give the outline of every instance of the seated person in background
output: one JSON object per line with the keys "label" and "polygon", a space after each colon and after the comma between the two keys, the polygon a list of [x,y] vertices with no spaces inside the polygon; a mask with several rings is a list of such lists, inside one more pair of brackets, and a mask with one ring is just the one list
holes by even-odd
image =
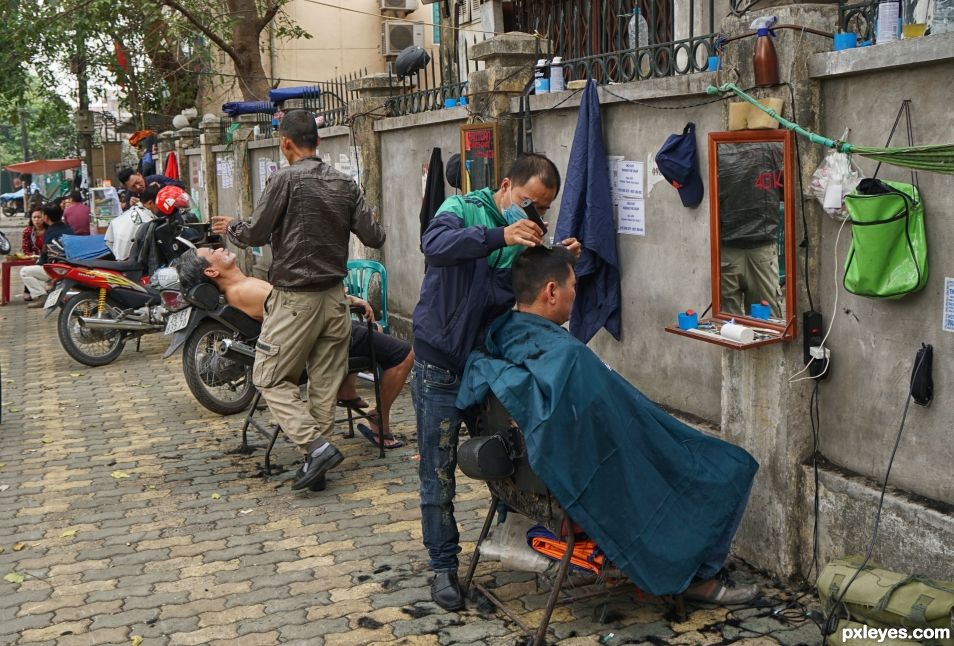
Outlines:
{"label": "seated person in background", "polygon": [[108,226],[105,236],[105,242],[112,252],[115,259],[120,261],[128,259],[137,231],[141,225],[154,219],[159,211],[155,200],[160,189],[156,186],[150,186],[143,191],[139,202],[111,221]]}
{"label": "seated person in background", "polygon": [[37,256],[42,252],[44,234],[46,226],[42,209],[36,209],[31,213],[29,222],[22,232],[22,239],[21,250],[24,255],[31,256]]}
{"label": "seated person in background", "polygon": [[576,294],[575,259],[564,247],[537,247],[524,250],[513,264],[512,279],[517,307],[492,323],[483,350],[474,352],[468,357],[456,406],[462,410],[482,403],[491,390],[523,431],[531,468],[545,483],[568,515],[597,543],[608,559],[641,589],[656,596],[683,592],[686,598],[725,605],[750,602],[759,592],[755,585],[738,585],[724,573],[723,565],[744,512],[758,463],[743,449],[695,430],[661,410],[561,326],[569,319]]}
{"label": "seated person in background", "polygon": [[64,209],[63,219],[74,231],[75,235],[90,235],[90,208],[82,201],[82,192],[75,190],[69,194],[69,203]]}
{"label": "seated person in background", "polygon": [[37,301],[30,304],[29,308],[38,308],[44,305],[43,298],[46,294],[49,283],[49,278],[42,266],[50,261],[49,256],[49,246],[53,243],[58,241],[62,235],[72,235],[73,231],[69,226],[62,222],[62,210],[54,205],[46,205],[42,210],[46,227],[44,234],[44,244],[36,265],[21,267],[20,276],[22,281],[29,291],[31,297]]}
{"label": "seated person in background", "polygon": [[[124,168],[118,172],[118,178],[121,185],[129,191],[132,196],[139,199],[146,188],[155,185],[160,188],[170,185],[185,189],[184,185],[179,181],[160,174],[145,175],[131,168]],[[135,204],[135,199],[130,201]]]}
{"label": "seated person in background", "polygon": [[[178,259],[177,268],[182,289],[187,291],[200,282],[211,282],[224,294],[227,303],[259,321],[263,320],[266,300],[272,290],[272,285],[263,280],[245,275],[235,264],[236,255],[224,249],[189,249]],[[377,445],[380,431],[384,433],[386,450],[403,446],[389,431],[389,410],[402,388],[413,364],[413,353],[408,343],[385,334],[373,334],[376,359],[382,370],[380,389],[380,410],[369,413],[381,423],[368,420],[372,428],[358,423],[359,430],[368,440]],[[349,356],[369,356],[370,350],[367,325],[353,321]],[[356,375],[348,374],[338,392],[338,401],[352,408],[358,407],[354,402],[359,400],[355,387]],[[366,319],[373,320],[373,312],[368,302],[349,295],[352,305],[364,306]]]}

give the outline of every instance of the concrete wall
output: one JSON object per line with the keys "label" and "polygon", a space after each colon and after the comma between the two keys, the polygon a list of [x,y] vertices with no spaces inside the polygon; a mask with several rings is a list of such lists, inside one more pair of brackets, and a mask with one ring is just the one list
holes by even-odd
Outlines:
{"label": "concrete wall", "polygon": [[[697,208],[683,208],[676,190],[663,180],[654,186],[645,201],[647,236],[617,235],[617,245],[621,267],[622,339],[618,342],[602,330],[589,345],[610,365],[652,399],[719,425],[721,416],[720,394],[722,377],[719,347],[666,333],[663,327],[675,322],[677,312],[691,308],[703,313],[711,299],[709,239],[709,195]],[[674,79],[661,79],[611,88],[613,93],[647,103],[643,106],[625,102],[603,91],[601,97],[604,138],[607,155],[623,155],[625,159],[647,162],[670,134],[681,132],[688,121],[696,122],[702,176],[707,178],[706,132],[723,129],[721,108],[718,104],[677,110],[665,109],[707,101],[703,91],[711,80],[709,73]],[[579,95],[559,109],[535,114],[533,129],[535,149],[551,157],[565,175],[577,121]],[[565,94],[534,99],[541,111],[565,98]],[[551,223],[558,222],[560,197],[547,216]]]}
{"label": "concrete wall", "polygon": [[[891,484],[935,500],[954,504],[954,477],[950,466],[954,463],[954,404],[950,399],[954,384],[954,363],[948,360],[954,350],[954,334],[942,330],[944,277],[954,276],[954,211],[950,208],[954,187],[954,176],[920,172],[919,179],[926,210],[930,279],[923,291],[897,300],[871,299],[848,294],[840,284],[850,237],[850,225],[841,233],[835,262],[834,243],[840,223],[825,217],[822,224],[820,286],[815,303],[827,317],[836,316],[829,341],[833,357],[832,377],[821,385],[821,449],[826,458],[847,469],[881,481],[894,443],[916,351],[922,341],[934,345],[935,403],[927,409],[912,404],[891,475]],[[950,117],[950,106],[954,104],[954,85],[936,80],[950,77],[950,60],[941,59],[928,64],[886,71],[876,66],[862,74],[825,76],[821,81],[824,132],[840,135],[845,126],[853,127],[850,141],[869,146],[884,146],[902,100],[910,97],[915,144],[954,142],[954,122]],[[954,34],[924,38],[920,46],[934,45],[954,57]],[[910,174],[905,169],[884,165],[878,177],[910,182]],[[885,64],[893,62],[911,42],[900,42],[893,52],[876,48],[867,56],[883,55]],[[867,177],[874,173],[875,164],[858,156],[854,158]],[[907,145],[903,120],[891,145]],[[852,60],[867,53],[857,49]],[[835,311],[836,280],[838,303]]]}
{"label": "concrete wall", "polygon": [[[410,315],[417,303],[424,271],[423,256],[420,251],[420,232],[419,217],[422,199],[422,165],[429,163],[433,147],[440,147],[445,168],[449,157],[460,150],[459,126],[466,120],[466,110],[461,108],[385,120],[375,126],[381,136],[382,197],[382,218],[387,234],[387,240],[383,252],[389,276],[389,309],[393,318],[392,326],[398,335],[410,337]],[[445,195],[454,195],[454,190],[445,184]]]}

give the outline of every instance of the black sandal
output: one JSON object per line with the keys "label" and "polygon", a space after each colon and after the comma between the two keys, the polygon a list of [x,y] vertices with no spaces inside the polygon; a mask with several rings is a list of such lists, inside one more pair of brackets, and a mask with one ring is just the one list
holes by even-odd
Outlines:
{"label": "black sandal", "polygon": [[337,400],[337,405],[348,408],[355,411],[365,414],[365,409],[369,408],[369,404],[359,396],[351,399],[341,399]]}

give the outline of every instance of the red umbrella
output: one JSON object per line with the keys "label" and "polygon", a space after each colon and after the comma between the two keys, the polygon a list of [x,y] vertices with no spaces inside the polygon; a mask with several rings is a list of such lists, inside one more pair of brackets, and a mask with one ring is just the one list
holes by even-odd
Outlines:
{"label": "red umbrella", "polygon": [[179,178],[179,172],[176,152],[170,152],[168,155],[163,173],[166,177],[178,180]]}

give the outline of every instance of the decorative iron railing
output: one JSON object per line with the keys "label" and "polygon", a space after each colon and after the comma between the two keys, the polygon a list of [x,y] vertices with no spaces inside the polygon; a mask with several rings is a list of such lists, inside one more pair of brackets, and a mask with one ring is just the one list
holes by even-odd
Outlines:
{"label": "decorative iron railing", "polygon": [[849,31],[858,34],[859,41],[872,40],[873,36],[877,9],[877,0],[863,0],[859,2],[847,2],[839,0],[839,15],[838,26],[840,31]]}
{"label": "decorative iron railing", "polygon": [[[458,45],[461,55],[455,57],[450,65],[443,65],[432,58],[427,66],[412,76],[399,79],[392,77],[392,85],[401,88],[399,92],[390,98],[387,103],[388,113],[393,116],[412,114],[442,109],[450,105],[460,105],[462,98],[466,96],[467,78],[472,71],[477,71],[483,67],[482,63],[469,60],[469,48],[486,36],[466,35],[462,32]],[[393,66],[389,64],[388,73],[394,75]]]}

